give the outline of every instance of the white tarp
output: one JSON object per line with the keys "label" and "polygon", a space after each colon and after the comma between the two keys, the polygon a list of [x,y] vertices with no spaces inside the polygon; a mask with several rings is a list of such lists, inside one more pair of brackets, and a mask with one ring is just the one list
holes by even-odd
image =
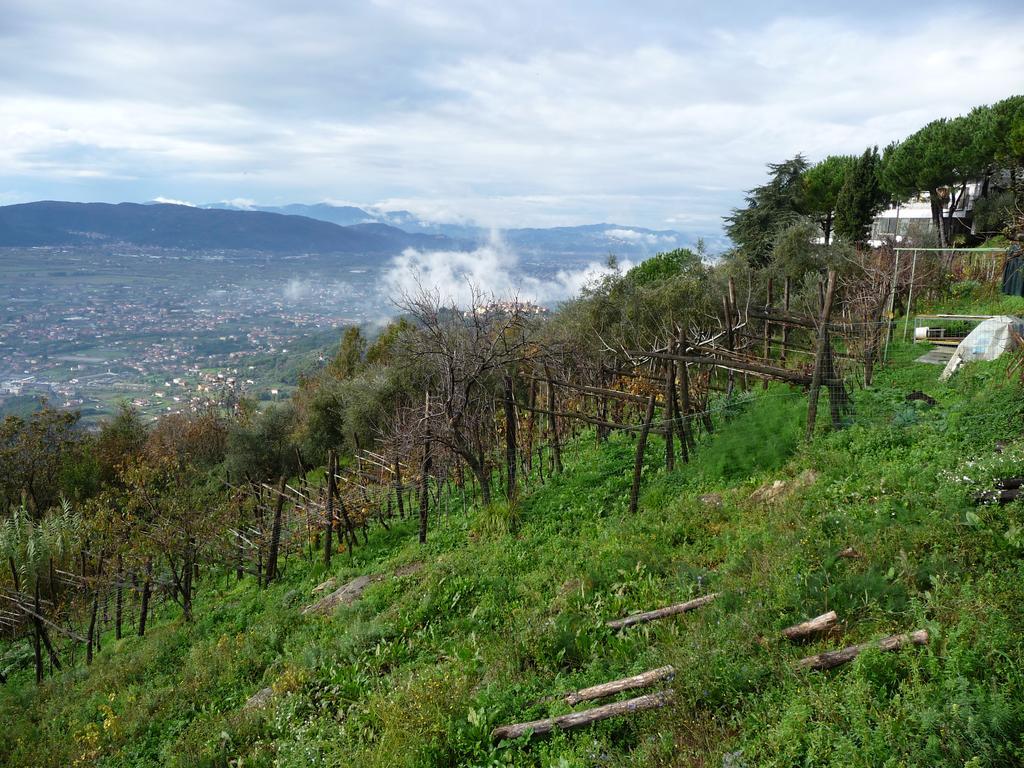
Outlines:
{"label": "white tarp", "polygon": [[1014,331],[1019,335],[1024,336],[1024,321],[1014,316],[996,316],[985,320],[976,327],[959,345],[940,376],[940,380],[946,380],[952,376],[964,362],[969,362],[995,359],[1016,346]]}

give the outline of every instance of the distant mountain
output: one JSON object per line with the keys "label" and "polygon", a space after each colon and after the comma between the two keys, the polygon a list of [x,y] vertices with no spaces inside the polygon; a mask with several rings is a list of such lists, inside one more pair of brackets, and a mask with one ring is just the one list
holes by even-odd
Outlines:
{"label": "distant mountain", "polygon": [[[604,223],[569,227],[508,229],[500,232],[505,241],[519,252],[534,254],[570,254],[581,256],[604,257],[611,253],[622,257],[643,258],[666,250],[693,245],[695,240],[673,230],[652,230],[646,228]],[[345,225],[356,225],[375,222],[399,229],[411,234],[427,234],[445,237],[471,244],[486,243],[490,238],[491,230],[470,224],[453,224],[427,221],[408,211],[376,212],[353,206],[335,206],[325,203],[311,205],[295,204],[275,207],[265,206],[251,209],[290,215],[299,215]],[[230,203],[221,203],[214,206],[229,207]]]}
{"label": "distant mountain", "polygon": [[106,243],[129,243],[137,245],[200,250],[250,250],[285,253],[395,254],[409,247],[421,249],[453,249],[461,246],[444,236],[410,233],[382,224],[344,226],[311,217],[256,211],[200,208],[173,204],[135,204],[77,203],[45,201],[0,207],[0,246],[100,245]]}
{"label": "distant mountain", "polygon": [[693,244],[680,233],[670,230],[652,230],[644,228],[602,223],[598,224],[567,227],[511,229],[503,233],[505,240],[514,248],[522,252],[534,252],[556,251],[565,253],[643,257]]}
{"label": "distant mountain", "polygon": [[290,204],[282,206],[254,206],[241,207],[226,202],[203,205],[203,208],[214,209],[255,211],[307,217],[329,222],[341,226],[349,226],[371,222],[381,221],[380,219],[360,208],[352,206],[336,206],[328,203],[306,204]]}

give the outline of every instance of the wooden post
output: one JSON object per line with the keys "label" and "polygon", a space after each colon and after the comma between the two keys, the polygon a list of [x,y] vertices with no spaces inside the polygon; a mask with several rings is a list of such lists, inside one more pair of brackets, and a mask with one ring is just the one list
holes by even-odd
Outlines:
{"label": "wooden post", "polygon": [[145,634],[151,591],[152,563],[151,559],[147,559],[145,566],[145,578],[143,583],[139,613],[139,619],[137,633],[139,637],[143,637]]}
{"label": "wooden post", "polygon": [[430,418],[430,396],[428,391],[425,397],[425,436],[421,472],[421,482],[419,512],[419,544],[425,544],[427,540],[428,506],[429,502],[428,481],[432,462],[431,453]]}
{"label": "wooden post", "polygon": [[537,383],[535,379],[531,379],[528,394],[527,432],[525,454],[527,469],[527,482],[532,473],[533,465],[533,449],[535,422],[535,413],[533,409],[536,407]]}
{"label": "wooden post", "polygon": [[828,336],[828,325],[835,289],[836,275],[833,269],[828,272],[828,283],[823,301],[818,332],[818,341],[815,359],[815,363],[810,387],[805,437],[809,441],[813,438],[819,394],[829,341]]}
{"label": "wooden post", "polygon": [[123,610],[123,587],[124,575],[122,554],[117,554],[117,583],[115,605],[115,639],[120,640],[122,636]]}
{"label": "wooden post", "polygon": [[634,468],[633,481],[630,498],[629,509],[630,513],[636,513],[638,506],[638,499],[646,444],[653,418],[655,407],[655,398],[652,394],[648,400],[645,418],[637,444]]}
{"label": "wooden post", "polygon": [[[898,250],[895,254],[894,268],[892,278],[886,323],[886,330],[885,345],[882,358],[884,361],[888,359],[888,353],[892,332],[899,269],[901,253]],[[940,225],[940,234],[943,229]]]}
{"label": "wooden post", "polygon": [[[687,451],[683,461],[688,461],[689,448],[695,447],[692,428],[689,375],[687,363],[683,362],[679,365],[680,381],[681,409],[681,425],[684,436],[684,443],[687,447]],[[687,354],[687,339],[685,332],[681,331],[677,350],[683,354]]]}
{"label": "wooden post", "polygon": [[324,526],[325,541],[323,554],[325,567],[330,567],[333,550],[334,506],[334,501],[336,493],[336,469],[337,463],[335,450],[330,448],[328,456],[327,473],[327,495],[325,507],[326,513],[326,518]]}
{"label": "wooden post", "polygon": [[[665,362],[665,403],[663,412],[665,420],[665,460],[666,470],[673,471],[675,464],[674,435],[676,416],[674,410],[676,395],[675,391],[676,365],[675,360],[668,358]],[[669,354],[673,352],[673,341],[670,337],[668,347]]]}
{"label": "wooden post", "polygon": [[277,578],[277,572],[278,552],[280,543],[282,520],[282,515],[285,497],[284,493],[287,479],[283,474],[279,480],[278,494],[275,504],[275,508],[267,566],[265,585]]}
{"label": "wooden post", "polygon": [[506,423],[505,437],[507,474],[506,483],[506,496],[511,501],[516,496],[517,490],[516,472],[517,452],[516,413],[514,401],[514,387],[511,375],[505,375],[504,380],[504,407]]}
{"label": "wooden post", "polygon": [[[780,360],[784,363],[787,356],[787,346],[789,339],[789,324],[783,324],[781,348],[780,353]],[[784,311],[788,314],[790,310],[791,288],[791,279],[787,276],[784,281]]]}
{"label": "wooden post", "polygon": [[555,414],[555,394],[549,367],[545,363],[544,368],[547,385],[547,396],[549,416],[549,425],[551,433],[551,441],[553,460],[553,471],[561,473],[563,470],[557,418]]}
{"label": "wooden post", "polygon": [[[733,351],[735,345],[733,329],[733,322],[729,298],[723,297],[724,318],[726,329],[726,343],[728,351]],[[731,397],[733,393],[735,382],[734,372],[731,370],[727,370],[727,396]]]}
{"label": "wooden post", "polygon": [[[763,356],[766,362],[770,360],[772,336],[772,330],[770,321],[766,319],[764,323],[763,335],[764,341]],[[767,287],[766,298],[767,308],[771,308],[773,301],[773,280],[770,276],[767,281]],[[768,388],[769,380],[765,379],[763,385],[764,390]]]}

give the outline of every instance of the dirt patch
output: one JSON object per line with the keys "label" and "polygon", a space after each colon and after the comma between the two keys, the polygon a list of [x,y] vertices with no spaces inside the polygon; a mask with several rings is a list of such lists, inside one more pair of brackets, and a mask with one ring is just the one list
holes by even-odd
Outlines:
{"label": "dirt patch", "polygon": [[699,496],[700,502],[705,506],[714,509],[721,509],[723,505],[723,499],[720,493],[710,493]]}
{"label": "dirt patch", "polygon": [[424,563],[421,561],[417,561],[401,566],[395,569],[392,576],[399,577],[416,573],[420,571],[424,567]]}

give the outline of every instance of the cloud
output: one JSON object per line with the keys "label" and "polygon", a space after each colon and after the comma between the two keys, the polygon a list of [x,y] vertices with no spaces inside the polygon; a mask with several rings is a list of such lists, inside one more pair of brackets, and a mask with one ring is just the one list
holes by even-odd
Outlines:
{"label": "cloud", "polygon": [[286,300],[293,302],[301,301],[309,298],[313,295],[314,289],[314,284],[310,281],[297,278],[292,278],[286,282],[283,288],[283,295]]}
{"label": "cloud", "polygon": [[158,196],[152,199],[154,203],[177,205],[189,207],[197,207],[194,203],[187,201],[162,196]]}
{"label": "cloud", "polygon": [[[520,299],[550,306],[578,294],[582,288],[612,271],[607,265],[593,262],[579,268],[559,270],[548,280],[523,273],[517,255],[502,241],[497,233],[492,234],[489,242],[473,251],[422,251],[409,248],[393,260],[381,279],[380,290],[382,296],[394,305],[405,297],[418,295],[421,291],[436,292],[443,301],[465,308],[471,304],[474,290],[482,290],[498,299]],[[618,266],[627,271],[634,263],[624,259]]]}
{"label": "cloud", "polygon": [[660,235],[653,233],[647,233],[625,228],[611,228],[604,231],[605,236],[610,239],[629,243],[640,244],[640,243],[654,246],[661,245],[669,245],[677,243],[677,238],[672,235]]}
{"label": "cloud", "polygon": [[[598,8],[581,0],[487,4],[462,0],[326,4],[301,0],[284,7],[268,0],[142,4],[142,13],[125,14],[117,2],[6,0],[0,35],[0,188],[22,198],[148,200],[165,191],[189,200],[246,199],[274,203],[328,199],[360,200],[454,223],[470,218],[489,226],[542,226],[611,221],[656,228],[668,220],[684,223],[693,235],[720,231],[721,217],[764,177],[764,164],[803,152],[812,159],[902,137],[936,116],[953,115],[1020,91],[1024,76],[1024,21],[1017,3],[992,1],[963,6],[894,4],[873,0],[842,8],[795,0],[782,15],[770,3],[730,2],[697,6],[659,2]],[[985,45],[950,47],[935,41],[984,38]]]}
{"label": "cloud", "polygon": [[248,198],[233,198],[233,199],[219,201],[223,204],[235,209],[244,210],[251,210],[255,208],[257,204],[256,200]]}

